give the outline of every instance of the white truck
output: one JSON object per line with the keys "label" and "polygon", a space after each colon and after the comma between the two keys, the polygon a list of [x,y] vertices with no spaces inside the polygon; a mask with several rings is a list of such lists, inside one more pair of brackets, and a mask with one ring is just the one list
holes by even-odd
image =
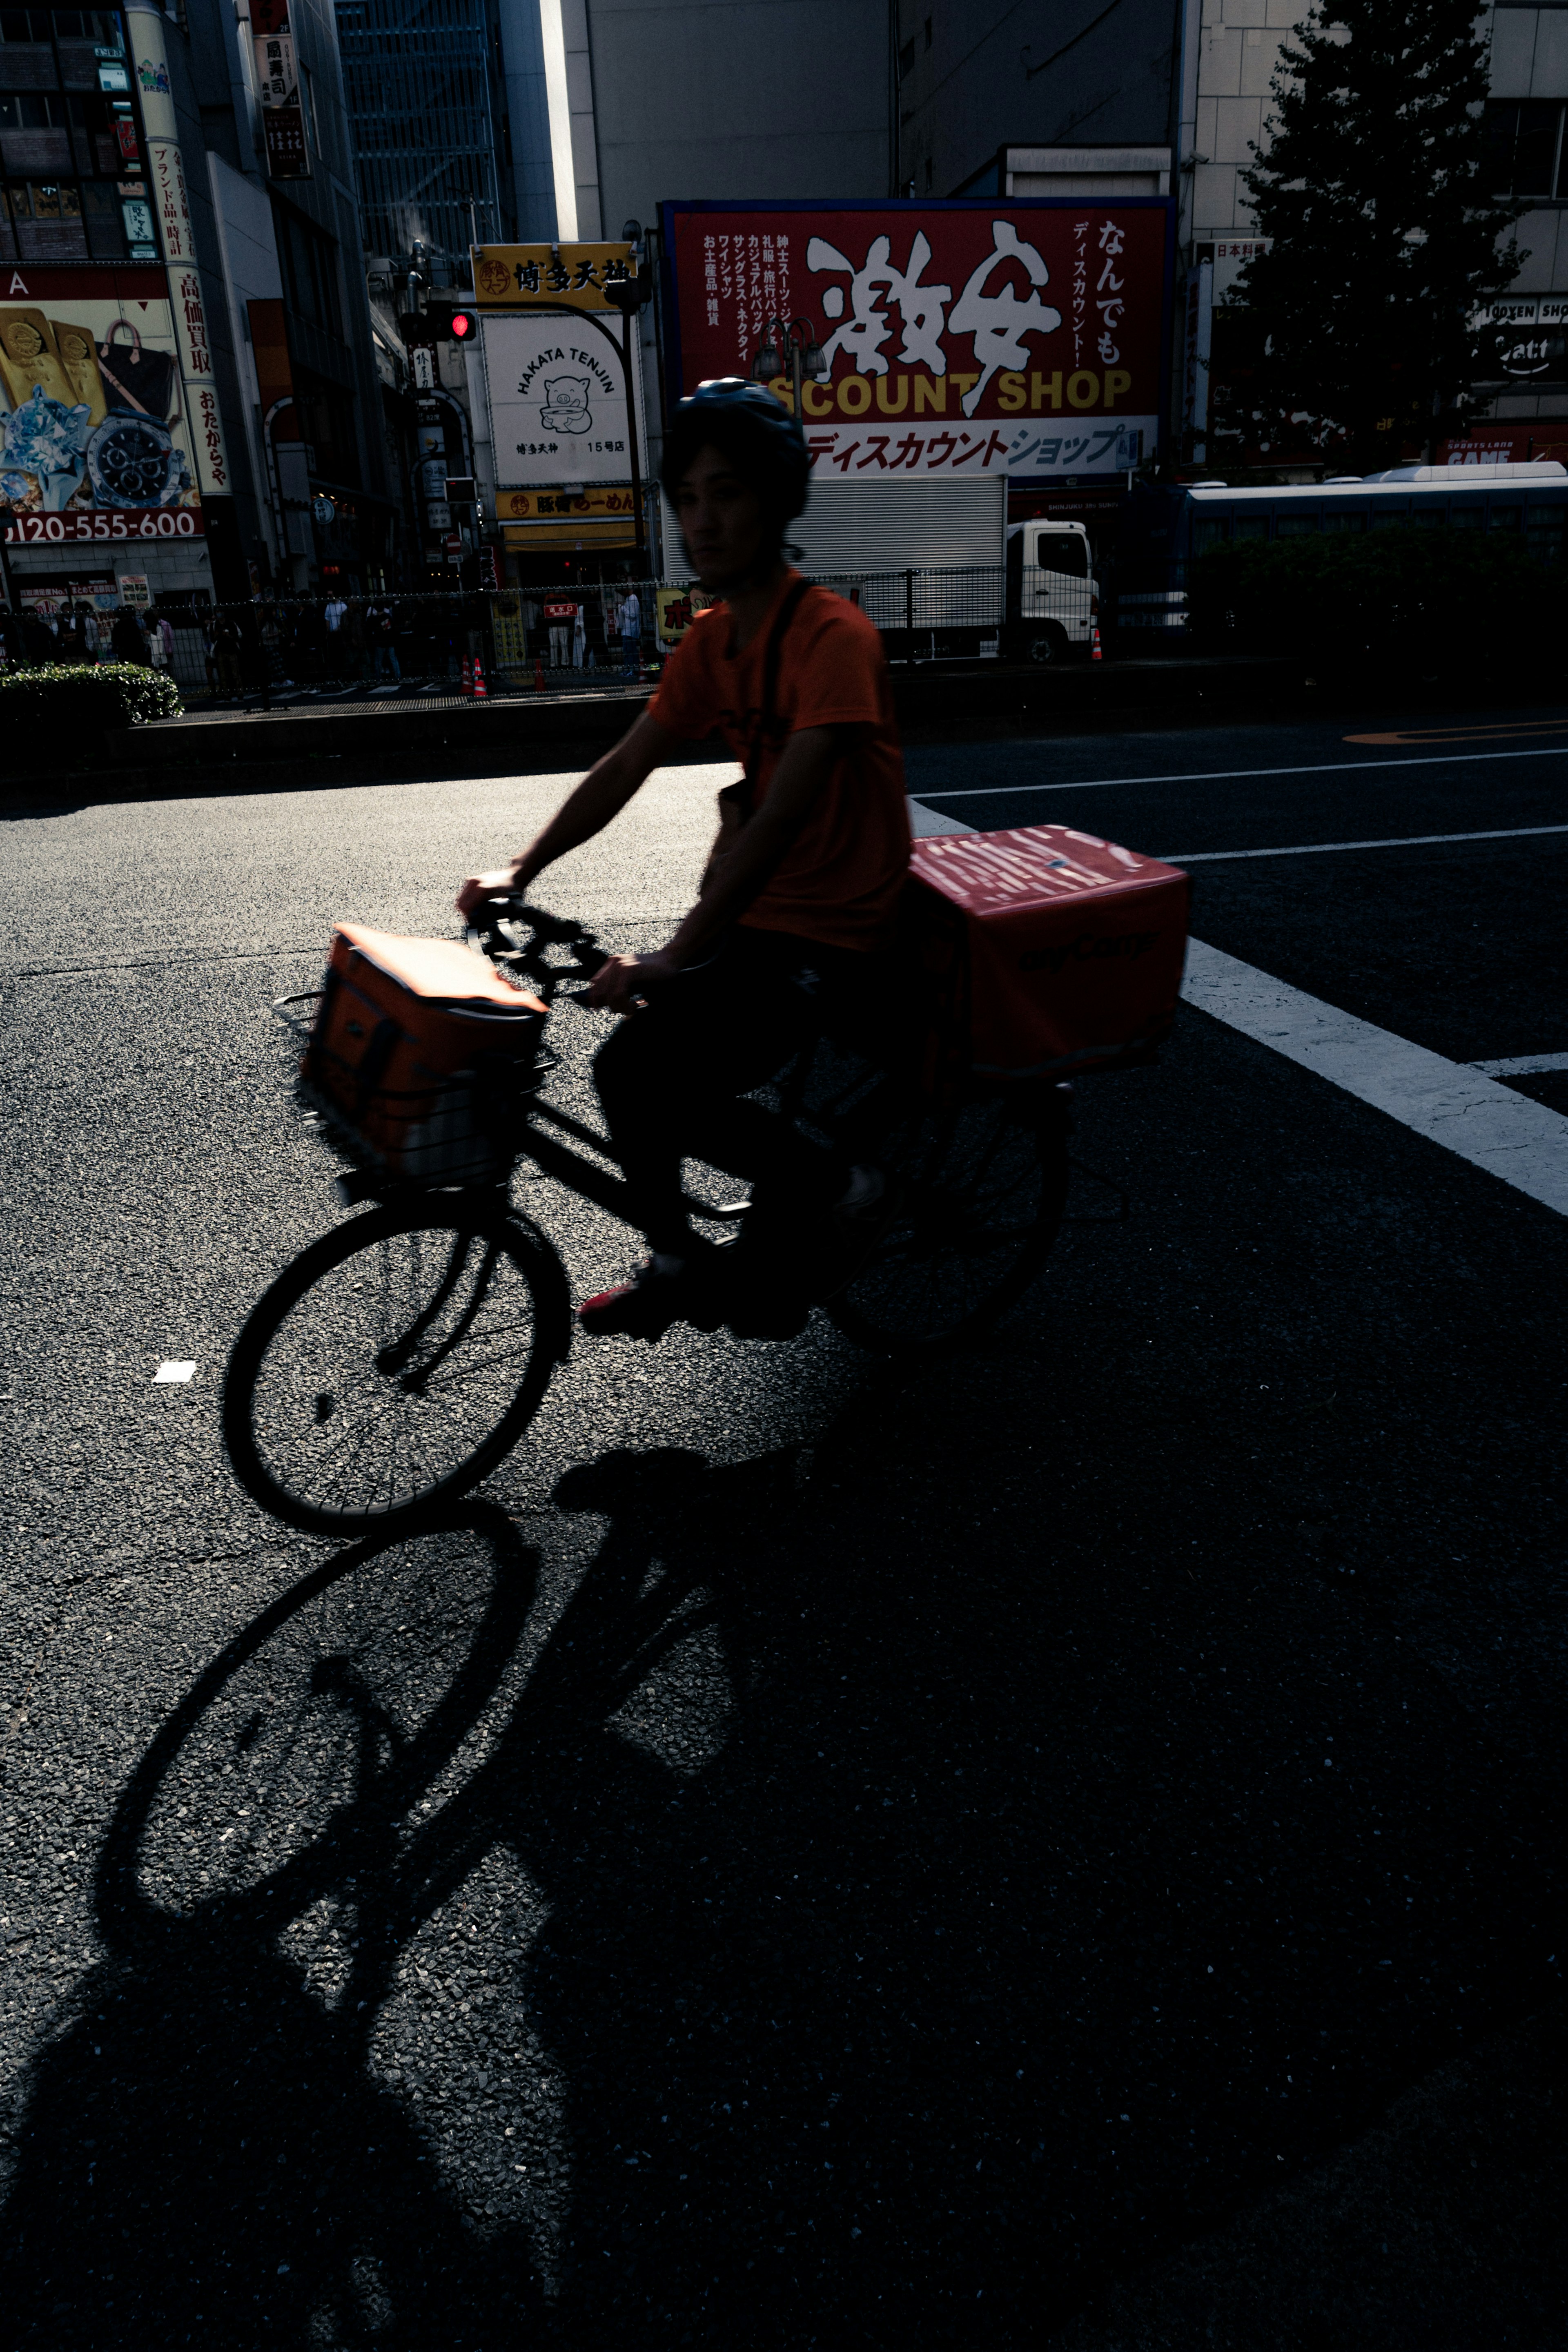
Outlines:
{"label": "white truck", "polygon": [[[789,528],[800,571],[851,597],[878,624],[893,659],[919,660],[984,656],[1046,663],[1091,656],[1099,630],[1099,596],[1086,530],[1081,523],[1043,520],[1007,523],[1007,477],[990,474],[969,480],[921,477],[872,481],[844,480],[817,472],[806,512]],[[664,577],[673,582],[691,578],[678,530],[667,504],[663,508]]]}

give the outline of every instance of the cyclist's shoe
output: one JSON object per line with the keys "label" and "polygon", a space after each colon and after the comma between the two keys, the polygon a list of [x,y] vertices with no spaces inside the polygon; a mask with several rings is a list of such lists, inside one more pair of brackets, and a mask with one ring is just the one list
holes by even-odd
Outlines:
{"label": "cyclist's shoe", "polygon": [[831,1213],[834,1223],[847,1233],[858,1233],[874,1228],[883,1221],[890,1191],[889,1181],[883,1171],[876,1166],[856,1165],[852,1169],[850,1184],[843,1197],[834,1204]]}
{"label": "cyclist's shoe", "polygon": [[711,1295],[714,1287],[706,1250],[682,1262],[677,1268],[662,1272],[653,1256],[643,1262],[631,1282],[595,1295],[577,1308],[577,1319],[583,1332],[595,1336],[626,1336],[655,1342],[678,1320],[687,1320],[704,1329],[715,1329],[721,1317]]}

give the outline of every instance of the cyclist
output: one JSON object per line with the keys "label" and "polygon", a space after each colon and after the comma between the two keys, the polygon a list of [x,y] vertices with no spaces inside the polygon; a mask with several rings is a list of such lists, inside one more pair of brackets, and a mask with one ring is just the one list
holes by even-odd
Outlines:
{"label": "cyclist", "polygon": [[871,959],[888,939],[909,861],[910,832],[890,683],[876,626],[846,600],[804,583],[784,560],[784,533],[806,504],[810,462],[800,422],[759,384],[723,378],[679,403],[666,437],[661,475],[700,586],[723,599],[696,618],[669,663],[649,708],[509,866],[465,880],[456,904],[465,915],[491,890],[526,892],[544,867],[600,833],[681,743],[720,730],[747,772],[719,793],[719,829],[693,908],[658,951],[612,957],[593,981],[590,1001],[630,1016],[598,1052],[594,1071],[606,1118],[651,1254],[632,1282],[591,1299],[578,1311],[585,1329],[658,1338],[677,1317],[714,1321],[714,1253],[692,1233],[681,1195],[681,1156],[690,1153],[752,1181],[753,1197],[740,1249],[757,1266],[809,1261],[814,1235],[827,1252],[837,1223],[873,1216],[884,1185],[879,1171],[852,1167],[745,1096],[766,1082],[863,987]]}

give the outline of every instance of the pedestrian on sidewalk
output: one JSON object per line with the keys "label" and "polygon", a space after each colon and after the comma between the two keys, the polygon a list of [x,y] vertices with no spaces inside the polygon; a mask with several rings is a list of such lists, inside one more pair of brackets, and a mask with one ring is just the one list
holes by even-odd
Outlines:
{"label": "pedestrian on sidewalk", "polygon": [[623,678],[628,682],[634,681],[639,662],[641,633],[641,606],[634,586],[629,582],[619,612]]}
{"label": "pedestrian on sidewalk", "polygon": [[568,666],[570,648],[577,609],[574,603],[562,599],[555,599],[546,603],[544,609],[549,641],[549,664],[552,668],[563,668]]}

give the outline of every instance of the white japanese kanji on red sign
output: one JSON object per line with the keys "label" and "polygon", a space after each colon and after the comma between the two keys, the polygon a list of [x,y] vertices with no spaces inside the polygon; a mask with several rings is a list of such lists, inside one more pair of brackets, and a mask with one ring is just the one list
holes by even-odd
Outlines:
{"label": "white japanese kanji on red sign", "polygon": [[[682,394],[717,375],[750,375],[772,320],[807,319],[828,362],[828,377],[803,383],[803,421],[815,467],[845,475],[1009,472],[1029,477],[1115,471],[1155,449],[1162,408],[1161,356],[1168,260],[1168,202],[1148,199],[1104,203],[1000,199],[936,205],[873,205],[836,207],[665,206],[665,247],[674,256],[680,332],[673,360]],[[788,405],[793,397],[788,369],[771,385]]]}

